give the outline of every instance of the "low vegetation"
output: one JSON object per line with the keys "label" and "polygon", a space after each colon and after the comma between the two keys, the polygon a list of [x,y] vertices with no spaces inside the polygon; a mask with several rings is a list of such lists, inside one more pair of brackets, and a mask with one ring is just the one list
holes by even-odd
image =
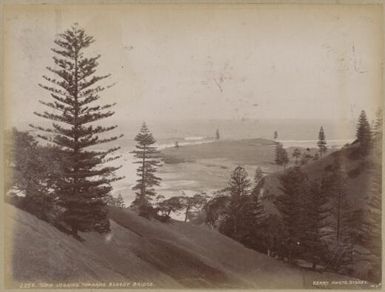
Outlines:
{"label": "low vegetation", "polygon": [[[252,189],[248,175],[244,169],[240,167],[235,169],[230,178],[228,188],[218,194],[205,205],[206,223],[219,229],[219,231],[256,250],[297,265],[306,266],[314,270],[336,272],[366,279],[377,283],[381,282],[381,257],[379,246],[381,242],[381,203],[381,189],[380,185],[381,165],[375,158],[381,132],[378,127],[373,132],[375,136],[361,134],[368,128],[362,113],[357,128],[357,141],[346,148],[333,153],[328,157],[310,164],[296,165],[282,172],[258,179]],[[362,197],[357,204],[357,197],[352,195],[352,188],[359,182],[351,180],[362,173],[370,173],[361,184],[364,193],[356,194]],[[272,201],[276,213],[266,208],[266,201]],[[325,168],[321,167],[325,162],[329,163]],[[278,146],[278,151],[282,151],[282,146]],[[362,143],[362,139],[371,139],[366,141]],[[322,133],[321,138],[326,137]],[[274,181],[275,187],[271,187]]]}

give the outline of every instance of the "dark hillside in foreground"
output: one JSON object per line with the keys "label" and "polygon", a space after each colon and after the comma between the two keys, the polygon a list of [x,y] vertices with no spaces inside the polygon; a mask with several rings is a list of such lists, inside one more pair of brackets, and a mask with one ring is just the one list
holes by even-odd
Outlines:
{"label": "dark hillside in foreground", "polygon": [[127,210],[115,209],[110,210],[112,232],[106,236],[95,233],[80,234],[85,242],[80,242],[61,232],[52,226],[27,213],[7,204],[6,209],[6,226],[13,226],[13,235],[10,228],[7,229],[7,248],[13,245],[13,250],[6,255],[13,255],[7,261],[13,265],[8,265],[6,272],[8,276],[13,275],[15,282],[6,284],[17,288],[19,282],[74,283],[84,282],[97,283],[120,282],[133,284],[134,282],[147,283],[151,281],[154,288],[311,288],[313,281],[332,280],[349,280],[349,278],[329,273],[315,273],[299,269],[275,260],[267,256],[246,248],[233,240],[211,229],[182,222],[173,222],[166,224],[142,218]]}

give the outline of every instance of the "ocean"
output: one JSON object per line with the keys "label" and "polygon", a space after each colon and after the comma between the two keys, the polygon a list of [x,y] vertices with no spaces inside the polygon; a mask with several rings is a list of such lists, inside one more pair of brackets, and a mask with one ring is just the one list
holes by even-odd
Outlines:
{"label": "ocean", "polygon": [[[273,139],[273,135],[274,131],[278,131],[278,137],[277,141],[281,142],[286,148],[295,147],[312,148],[316,147],[319,129],[321,125],[324,127],[328,144],[330,148],[340,147],[354,140],[354,125],[346,123],[342,125],[328,121],[310,120],[294,120],[282,121],[272,120],[268,121],[248,120],[231,121],[227,120],[190,120],[188,121],[147,122],[147,124],[157,141],[156,145],[159,150],[169,147],[174,147],[176,141],[180,146],[193,144],[208,143],[214,141],[215,133],[218,128],[222,140],[261,138]],[[123,127],[120,127],[118,132],[123,132],[125,136],[117,142],[121,147],[120,153],[123,157],[118,161],[122,167],[116,172],[120,176],[126,176],[123,180],[116,182],[114,185],[113,195],[121,194],[129,206],[135,195],[132,188],[136,181],[136,169],[137,165],[133,163],[134,158],[131,152],[135,146],[134,138],[141,125],[140,122],[125,123]],[[168,189],[173,185],[173,181],[168,178],[167,182],[163,182],[159,190]],[[189,190],[188,184],[193,182],[186,182],[185,194],[193,193]]]}
{"label": "ocean", "polygon": [[[146,121],[148,127],[157,141],[157,146],[159,150],[169,147],[174,147],[176,141],[180,146],[193,144],[208,143],[212,142],[218,129],[221,140],[233,140],[259,138],[273,139],[274,132],[278,131],[278,137],[277,141],[281,142],[285,147],[300,147],[309,148],[316,147],[319,129],[323,126],[329,147],[340,147],[354,140],[355,130],[355,122],[341,122],[321,120],[304,120],[300,119],[280,120],[265,120],[251,119],[229,120],[204,120],[198,119],[191,120]],[[121,193],[127,205],[131,203],[135,195],[131,188],[137,180],[136,169],[137,165],[133,163],[134,158],[131,152],[135,148],[135,143],[134,139],[141,126],[142,121],[109,121],[112,123],[118,124],[118,128],[111,134],[124,134],[122,138],[114,142],[114,146],[121,146],[119,153],[122,157],[113,163],[122,167],[117,171],[117,176],[124,176],[125,178],[113,184],[113,196]],[[164,181],[159,189],[168,189],[177,183],[183,183],[180,181],[174,181],[167,179],[168,186]],[[193,182],[184,182],[186,185],[185,193],[190,194],[188,184]],[[183,171],[183,168],[179,168],[178,171]],[[110,124],[106,120],[106,125]],[[110,146],[106,144],[106,148]]]}

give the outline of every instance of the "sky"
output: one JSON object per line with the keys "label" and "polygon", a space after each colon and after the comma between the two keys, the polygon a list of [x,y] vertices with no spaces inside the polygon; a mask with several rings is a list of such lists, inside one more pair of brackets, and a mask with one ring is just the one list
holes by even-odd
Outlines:
{"label": "sky", "polygon": [[95,38],[95,43],[86,51],[89,56],[101,54],[98,74],[112,73],[107,83],[115,83],[114,87],[103,93],[102,98],[106,103],[117,102],[115,120],[123,123],[138,120],[157,120],[161,121],[191,119],[306,119],[355,120],[363,108],[372,117],[383,95],[383,17],[380,6],[312,5],[163,5],[148,4],[119,6],[110,5],[56,6],[51,5],[35,6],[8,6],[5,11],[4,57],[6,125],[24,125],[36,119],[32,112],[45,110],[38,100],[49,101],[49,94],[37,85],[43,82],[42,75],[49,74],[45,68],[53,64],[51,49],[56,35],[76,22]]}

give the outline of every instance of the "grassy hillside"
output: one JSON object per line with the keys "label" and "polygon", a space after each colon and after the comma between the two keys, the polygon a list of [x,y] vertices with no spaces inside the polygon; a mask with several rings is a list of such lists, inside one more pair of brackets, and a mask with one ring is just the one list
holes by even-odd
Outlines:
{"label": "grassy hillside", "polygon": [[[342,168],[346,173],[346,189],[347,197],[354,208],[355,207],[362,206],[362,200],[367,200],[367,194],[370,172],[374,167],[378,167],[381,163],[375,155],[370,155],[361,159],[355,155],[357,145],[352,144],[332,153],[319,160],[311,162],[302,167],[303,172],[306,173],[311,180],[321,180],[324,174],[328,172],[335,161],[339,160]],[[264,190],[264,194],[272,200],[281,194],[279,176],[284,172],[280,171],[269,175],[265,177]]]}
{"label": "grassy hillside", "polygon": [[11,264],[6,267],[6,275],[15,281],[7,282],[8,286],[18,287],[20,283],[64,283],[76,285],[87,282],[109,288],[108,282],[118,282],[133,286],[135,282],[144,285],[150,281],[153,288],[178,288],[182,287],[199,288],[311,288],[313,281],[332,280],[349,280],[348,278],[337,275],[325,273],[321,274],[298,269],[246,248],[240,244],[208,228],[180,222],[173,222],[166,224],[141,218],[127,210],[119,209],[110,209],[112,233],[105,235],[93,233],[81,234],[85,241],[80,242],[61,232],[52,226],[23,211],[7,204],[6,209],[6,224],[14,228],[8,228],[6,236],[7,260]]}
{"label": "grassy hillside", "polygon": [[274,149],[274,142],[270,140],[259,138],[255,139],[233,140],[221,140],[210,143],[206,143],[197,145],[189,145],[176,148],[167,148],[162,150],[163,160],[167,163],[193,162],[199,159],[210,159],[223,158],[236,161],[240,164],[267,164],[273,161]]}

